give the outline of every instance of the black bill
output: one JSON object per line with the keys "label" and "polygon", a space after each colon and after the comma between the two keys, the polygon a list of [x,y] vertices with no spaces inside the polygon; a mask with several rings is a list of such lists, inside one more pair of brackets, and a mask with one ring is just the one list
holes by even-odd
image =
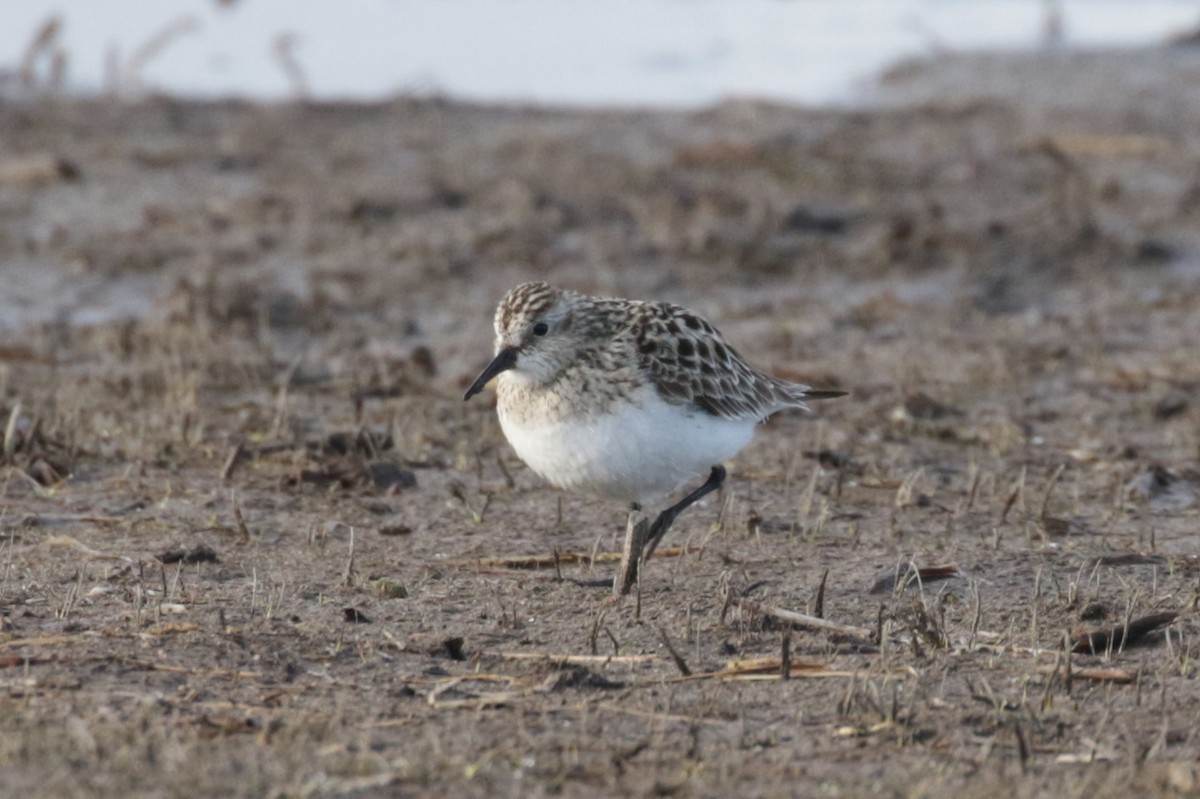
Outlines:
{"label": "black bill", "polygon": [[497,375],[515,367],[517,359],[517,350],[513,348],[506,348],[499,351],[492,360],[478,376],[464,394],[464,401],[468,400],[476,394],[482,391],[486,384]]}

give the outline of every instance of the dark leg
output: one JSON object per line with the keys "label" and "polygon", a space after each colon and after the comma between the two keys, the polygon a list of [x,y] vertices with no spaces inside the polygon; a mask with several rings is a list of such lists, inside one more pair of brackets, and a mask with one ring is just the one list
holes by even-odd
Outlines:
{"label": "dark leg", "polygon": [[648,534],[642,557],[648,560],[651,556],[662,538],[678,516],[683,511],[710,493],[720,488],[726,478],[726,469],[721,465],[714,465],[706,482],[674,505],[661,512],[652,524]]}

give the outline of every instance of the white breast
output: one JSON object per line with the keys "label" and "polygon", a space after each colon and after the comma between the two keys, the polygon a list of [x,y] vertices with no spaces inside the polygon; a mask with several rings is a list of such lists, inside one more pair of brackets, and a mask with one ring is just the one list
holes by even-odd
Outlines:
{"label": "white breast", "polygon": [[617,402],[608,413],[575,413],[561,417],[506,412],[503,402],[498,412],[503,432],[519,456],[538,474],[557,487],[629,502],[649,503],[706,474],[712,466],[731,458],[751,441],[755,422],[747,420],[727,420],[664,402],[653,389],[647,386],[637,392],[633,401]]}

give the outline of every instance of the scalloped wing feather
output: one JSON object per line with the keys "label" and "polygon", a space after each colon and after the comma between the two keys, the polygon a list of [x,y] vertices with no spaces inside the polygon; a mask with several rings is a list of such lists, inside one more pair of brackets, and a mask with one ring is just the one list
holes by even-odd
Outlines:
{"label": "scalloped wing feather", "polygon": [[804,399],[808,387],[779,380],[752,368],[708,321],[675,304],[660,303],[639,303],[632,328],[640,367],[649,374],[663,399],[671,403],[693,406],[716,417],[740,420],[761,420],[778,410],[788,407],[805,408]]}

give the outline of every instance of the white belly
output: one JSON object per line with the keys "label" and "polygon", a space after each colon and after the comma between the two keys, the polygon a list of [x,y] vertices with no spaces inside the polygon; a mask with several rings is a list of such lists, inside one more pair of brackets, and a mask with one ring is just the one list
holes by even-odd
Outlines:
{"label": "white belly", "polygon": [[511,445],[530,468],[555,486],[628,502],[648,503],[666,495],[700,477],[706,477],[711,467],[732,457],[752,440],[754,425],[752,421],[731,421],[666,403],[649,388],[638,396],[639,403],[617,403],[610,414],[573,414],[563,418],[540,420],[517,414],[507,414],[501,406],[499,416],[502,428]]}

